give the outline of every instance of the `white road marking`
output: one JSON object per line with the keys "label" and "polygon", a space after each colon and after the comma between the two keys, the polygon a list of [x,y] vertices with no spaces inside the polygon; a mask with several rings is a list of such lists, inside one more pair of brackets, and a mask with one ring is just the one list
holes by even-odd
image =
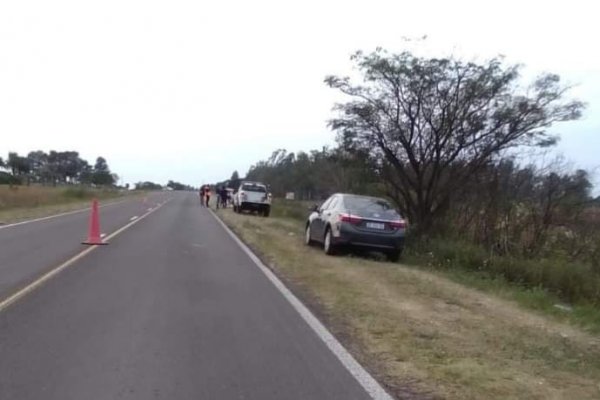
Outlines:
{"label": "white road marking", "polygon": [[[0,226],[0,230],[13,227],[31,223],[43,221],[60,217],[79,213],[89,211],[91,207],[87,207],[85,208],[76,210],[58,214],[19,222]],[[100,209],[101,208],[118,204],[128,201],[129,199],[124,200],[100,205]]]}
{"label": "white road marking", "polygon": [[130,218],[130,221],[132,221],[138,218],[138,216],[134,216]]}
{"label": "white road marking", "polygon": [[100,236],[102,238],[106,237],[106,233],[101,233]]}
{"label": "white road marking", "polygon": [[[36,289],[52,278],[66,268],[72,265],[77,261],[101,246],[93,245],[84,250],[55,268],[49,271],[6,298],[0,300],[0,313],[12,304]],[[107,236],[107,241],[112,239],[127,229],[139,222],[159,209],[160,207],[152,211],[146,213],[136,220],[129,223]]]}
{"label": "white road marking", "polygon": [[394,400],[383,388],[354,358],[343,346],[297,297],[289,290],[269,268],[265,266],[262,262],[226,225],[211,209],[211,213],[224,229],[273,284],[325,344],[340,361],[342,364],[374,400]]}

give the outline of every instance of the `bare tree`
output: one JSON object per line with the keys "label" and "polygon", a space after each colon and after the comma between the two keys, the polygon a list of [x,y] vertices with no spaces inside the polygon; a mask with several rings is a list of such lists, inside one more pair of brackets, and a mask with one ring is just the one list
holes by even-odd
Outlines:
{"label": "bare tree", "polygon": [[549,74],[541,76],[525,89],[518,87],[519,66],[505,66],[501,59],[493,59],[480,65],[451,58],[420,58],[409,53],[389,54],[381,49],[367,55],[359,51],[352,58],[365,81],[356,85],[347,77],[328,76],[325,80],[328,85],[352,97],[349,101],[335,106],[338,117],[330,121],[330,126],[339,133],[339,139],[346,149],[367,150],[382,170],[382,174],[400,207],[423,232],[429,230],[434,220],[447,209],[453,194],[478,171],[503,151],[520,146],[548,146],[557,140],[546,131],[554,122],[578,119],[584,106],[582,102],[562,100],[569,87],[562,86],[557,75]]}

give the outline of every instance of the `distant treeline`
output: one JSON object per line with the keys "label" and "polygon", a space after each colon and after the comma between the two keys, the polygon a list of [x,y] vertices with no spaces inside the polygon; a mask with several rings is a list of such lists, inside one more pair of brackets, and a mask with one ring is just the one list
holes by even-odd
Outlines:
{"label": "distant treeline", "polygon": [[80,157],[77,151],[53,151],[47,152],[38,149],[23,156],[15,152],[10,152],[6,159],[0,157],[0,184],[10,184],[14,185],[35,183],[46,185],[69,184],[88,184],[107,186],[117,184],[118,176],[111,171],[105,158],[99,156],[93,165]]}
{"label": "distant treeline", "polygon": [[167,184],[164,186],[160,184],[149,181],[137,182],[135,185],[135,190],[162,190],[166,188],[173,190],[179,191],[188,190],[194,190],[193,186],[183,184],[172,180],[169,180]]}

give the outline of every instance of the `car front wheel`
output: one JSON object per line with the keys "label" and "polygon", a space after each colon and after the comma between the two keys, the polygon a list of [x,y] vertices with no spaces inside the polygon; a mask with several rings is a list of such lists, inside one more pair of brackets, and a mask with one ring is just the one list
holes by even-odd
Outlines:
{"label": "car front wheel", "polygon": [[310,224],[307,224],[305,232],[305,243],[307,246],[311,246],[314,242],[311,237],[311,233]]}

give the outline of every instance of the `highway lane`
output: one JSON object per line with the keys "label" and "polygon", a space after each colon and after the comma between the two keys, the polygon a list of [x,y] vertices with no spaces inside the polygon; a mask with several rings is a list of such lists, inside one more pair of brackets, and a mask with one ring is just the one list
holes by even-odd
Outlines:
{"label": "highway lane", "polygon": [[[86,238],[89,219],[89,210],[48,219],[12,226],[8,226],[0,228],[0,299],[4,298],[18,288],[26,284],[50,268],[55,266],[81,251],[84,247],[80,242]],[[129,199],[104,206],[100,202],[101,227],[103,233],[110,233],[129,222],[132,217],[141,215],[146,212],[149,207],[153,207],[169,198],[171,194],[159,192],[149,194],[144,201],[138,197]]]}
{"label": "highway lane", "polygon": [[208,211],[200,208],[193,194],[178,195],[170,202],[114,239],[110,246],[101,247],[0,313],[0,399],[6,399],[262,399],[368,399],[368,394],[289,303],[224,230]]}

